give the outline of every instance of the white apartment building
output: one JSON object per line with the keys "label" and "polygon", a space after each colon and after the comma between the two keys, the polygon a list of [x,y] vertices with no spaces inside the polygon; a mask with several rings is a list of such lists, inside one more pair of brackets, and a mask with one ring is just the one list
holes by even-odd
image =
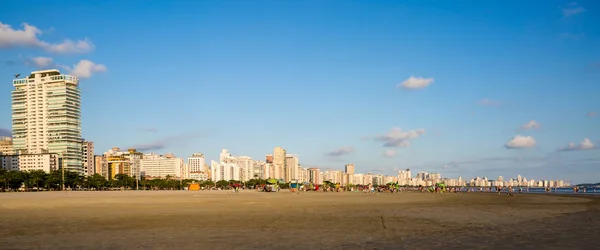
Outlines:
{"label": "white apartment building", "polygon": [[333,183],[338,183],[342,184],[343,182],[343,180],[344,172],[340,170],[330,170],[323,172],[324,174],[323,179],[324,177],[323,181],[329,181]]}
{"label": "white apartment building", "polygon": [[299,159],[298,155],[288,154],[286,154],[285,161],[284,170],[285,168],[285,181],[288,182],[294,182],[298,181],[298,175]]}
{"label": "white apartment building", "polygon": [[144,176],[148,178],[166,178],[167,176],[175,178],[181,178],[184,166],[184,162],[183,159],[174,157],[173,155],[169,154],[163,156],[154,154],[144,154],[140,162],[140,168],[141,176]]}
{"label": "white apartment building", "polygon": [[[180,178],[183,179],[190,179],[190,173],[189,166],[188,164],[184,162],[180,171],[181,175]],[[183,159],[182,160],[183,162]]]}
{"label": "white apartment building", "polygon": [[411,176],[411,171],[410,169],[406,169],[404,170],[400,170],[398,173],[398,181],[399,185],[408,185],[409,182],[412,177]]}
{"label": "white apartment building", "polygon": [[85,169],[82,163],[81,142],[81,123],[80,119],[81,111],[80,100],[79,79],[73,76],[61,74],[58,69],[32,71],[31,74],[23,78],[13,80],[12,103],[12,118],[13,146],[15,151],[30,154],[41,154],[47,152],[60,155],[62,164],[65,169],[83,174]]}
{"label": "white apartment building", "polygon": [[190,173],[193,172],[208,172],[208,170],[206,167],[205,157],[204,154],[200,153],[195,153],[188,157],[188,168]]}
{"label": "white apartment building", "polygon": [[310,183],[317,184],[321,184],[322,182],[321,176],[320,169],[316,168],[308,168],[307,170],[307,174],[308,182]]}
{"label": "white apartment building", "polygon": [[271,172],[272,176],[271,177],[278,179],[284,179],[286,176],[285,172],[286,156],[286,150],[280,147],[276,147],[274,148],[273,159],[274,171]]}
{"label": "white apartment building", "polygon": [[82,160],[84,169],[84,173],[86,176],[90,176],[94,175],[95,171],[94,149],[94,143],[89,141],[84,141],[82,144]]}
{"label": "white apartment building", "polygon": [[370,173],[368,173],[363,175],[363,185],[371,185],[375,184],[373,182],[373,175]]}
{"label": "white apartment building", "polygon": [[263,179],[265,179],[274,178],[274,174],[275,168],[274,164],[270,163],[265,163],[263,173]]}
{"label": "white apartment building", "polygon": [[266,175],[267,167],[267,163],[263,161],[253,161],[253,167],[252,179],[256,179],[260,178],[263,179],[267,179],[268,177],[267,173]]}
{"label": "white apartment building", "polygon": [[298,182],[305,183],[305,182],[309,182],[309,172],[307,168],[304,168],[300,166],[298,168]]}
{"label": "white apartment building", "polygon": [[232,180],[240,181],[241,179],[240,172],[240,168],[234,163],[224,163],[226,162],[220,163],[212,160],[211,165],[211,178],[213,182],[217,182],[223,180],[227,181]]}
{"label": "white apartment building", "polygon": [[231,153],[226,149],[222,149],[220,154],[219,161],[220,163],[229,161],[232,157],[233,158]]}
{"label": "white apartment building", "polygon": [[254,172],[254,162],[252,158],[247,156],[238,156],[240,157],[236,157],[237,166],[239,167],[240,171],[240,180],[243,181],[247,181],[253,178]]}
{"label": "white apartment building", "polygon": [[437,173],[432,173],[429,175],[429,179],[430,179],[434,182],[438,182],[441,178],[441,174]]}
{"label": "white apartment building", "polygon": [[59,157],[57,154],[47,153],[40,154],[33,154],[11,155],[0,155],[0,165],[2,169],[14,171],[25,171],[42,170],[46,172],[49,172],[57,169],[59,161]]}
{"label": "white apartment building", "polygon": [[352,178],[352,182],[350,183],[357,185],[365,185],[364,182],[364,175],[362,174],[355,174],[351,176]]}
{"label": "white apartment building", "polygon": [[346,174],[350,174],[350,175],[355,173],[355,168],[354,164],[346,164],[345,167],[345,172]]}

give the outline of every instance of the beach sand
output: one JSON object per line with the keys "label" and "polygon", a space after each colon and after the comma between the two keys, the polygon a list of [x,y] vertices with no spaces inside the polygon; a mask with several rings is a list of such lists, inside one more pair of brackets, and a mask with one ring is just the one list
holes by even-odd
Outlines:
{"label": "beach sand", "polygon": [[111,192],[70,192],[0,193],[0,249],[277,249],[290,249],[296,247],[307,249],[424,249],[434,247],[481,249],[596,249],[600,243],[600,199],[591,197],[523,194],[512,196],[483,193],[437,194],[413,193],[331,193],[313,192],[294,194],[288,192],[268,193],[250,191],[235,193],[224,191],[115,191]]}

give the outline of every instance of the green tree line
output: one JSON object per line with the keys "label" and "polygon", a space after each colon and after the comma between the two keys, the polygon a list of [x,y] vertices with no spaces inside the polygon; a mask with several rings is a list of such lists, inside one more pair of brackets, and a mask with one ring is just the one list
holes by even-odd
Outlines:
{"label": "green tree line", "polygon": [[[143,176],[138,180],[134,177],[123,174],[117,174],[113,179],[108,179],[99,174],[88,176],[81,175],[75,172],[65,170],[64,175],[64,185],[67,190],[110,190],[114,189],[131,190],[180,190],[186,188],[192,183],[198,183],[205,188],[215,188],[228,189],[234,186],[244,186],[251,189],[257,185],[264,185],[267,180],[259,179],[252,179],[246,182],[234,181],[233,180],[227,181],[222,180],[215,183],[211,180],[203,181],[199,181],[188,179],[182,180],[171,178],[173,177],[147,179]],[[0,169],[0,191],[4,192],[9,191],[51,191],[62,190],[63,182],[62,171],[55,170],[48,173],[42,170],[22,171],[8,171],[4,169]]]}

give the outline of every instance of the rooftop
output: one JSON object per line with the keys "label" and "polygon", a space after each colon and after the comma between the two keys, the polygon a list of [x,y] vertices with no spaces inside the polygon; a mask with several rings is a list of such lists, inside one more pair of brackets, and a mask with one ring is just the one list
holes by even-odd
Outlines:
{"label": "rooftop", "polygon": [[57,73],[59,76],[60,72],[58,69],[48,69],[46,70],[32,71],[31,74],[44,73]]}

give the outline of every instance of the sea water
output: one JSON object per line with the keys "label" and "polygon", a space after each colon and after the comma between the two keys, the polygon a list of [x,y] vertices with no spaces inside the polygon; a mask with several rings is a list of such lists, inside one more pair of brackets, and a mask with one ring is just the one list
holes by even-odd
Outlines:
{"label": "sea water", "polygon": [[[522,187],[522,193],[536,193],[540,194],[544,193],[551,194],[574,194],[573,192],[573,188],[552,188],[550,192],[546,192],[546,188],[528,188],[524,187],[523,189]],[[596,195],[600,195],[600,188],[589,188],[585,191],[581,188],[577,194]],[[489,192],[488,189],[484,189],[481,191],[478,190],[478,188],[474,188],[475,192]],[[513,187],[513,193],[518,194],[519,192],[519,188],[517,187]],[[468,188],[464,188],[460,191],[464,192],[467,192]],[[497,192],[495,188],[492,188],[492,192]],[[507,191],[503,190],[501,191],[504,193]]]}

